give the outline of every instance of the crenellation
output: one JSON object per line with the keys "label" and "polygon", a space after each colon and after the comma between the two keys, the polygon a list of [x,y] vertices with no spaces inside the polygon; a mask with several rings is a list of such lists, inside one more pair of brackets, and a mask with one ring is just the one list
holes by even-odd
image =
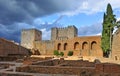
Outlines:
{"label": "crenellation", "polygon": [[52,28],[51,37],[52,40],[62,39],[62,40],[66,39],[64,40],[72,38],[77,37],[77,33],[78,35],[77,31],[78,32],[76,27],[74,26],[67,26],[69,27],[57,28]]}

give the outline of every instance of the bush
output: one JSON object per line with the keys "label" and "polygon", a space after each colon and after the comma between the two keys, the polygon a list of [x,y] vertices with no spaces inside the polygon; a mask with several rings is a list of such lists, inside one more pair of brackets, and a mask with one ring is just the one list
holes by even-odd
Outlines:
{"label": "bush", "polygon": [[54,55],[58,56],[59,54],[58,50],[54,50]]}
{"label": "bush", "polygon": [[73,51],[69,51],[67,55],[70,56],[72,56],[73,55]]}
{"label": "bush", "polygon": [[62,52],[59,53],[60,56],[64,56],[64,53]]}

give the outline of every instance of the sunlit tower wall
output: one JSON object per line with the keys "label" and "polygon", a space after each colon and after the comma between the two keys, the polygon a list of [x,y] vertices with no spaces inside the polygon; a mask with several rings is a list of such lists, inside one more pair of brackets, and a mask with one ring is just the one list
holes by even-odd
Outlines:
{"label": "sunlit tower wall", "polygon": [[34,46],[33,42],[36,41],[41,41],[42,39],[42,32],[36,29],[23,29],[21,33],[21,44],[22,46],[27,48],[30,49],[34,48]]}
{"label": "sunlit tower wall", "polygon": [[78,36],[78,31],[76,27],[74,26],[67,26],[69,27],[61,28],[55,28],[57,27],[53,28],[52,27],[51,34],[51,39],[52,41],[57,40],[65,40],[73,38]]}
{"label": "sunlit tower wall", "polygon": [[67,34],[69,39],[73,38],[78,36],[78,29],[74,26],[68,26],[68,29]]}

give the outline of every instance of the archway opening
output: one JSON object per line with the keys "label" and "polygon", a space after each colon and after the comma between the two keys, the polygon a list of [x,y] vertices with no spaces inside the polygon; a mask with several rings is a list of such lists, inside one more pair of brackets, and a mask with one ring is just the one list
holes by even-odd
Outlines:
{"label": "archway opening", "polygon": [[91,50],[96,50],[97,49],[97,45],[96,41],[93,41],[91,44]]}
{"label": "archway opening", "polygon": [[82,47],[83,50],[88,50],[88,43],[87,42],[83,42]]}
{"label": "archway opening", "polygon": [[57,50],[61,50],[61,43],[58,43]]}
{"label": "archway opening", "polygon": [[68,50],[67,49],[68,44],[66,42],[64,45],[64,50]]}
{"label": "archway opening", "polygon": [[75,42],[74,45],[74,50],[79,50],[79,42]]}

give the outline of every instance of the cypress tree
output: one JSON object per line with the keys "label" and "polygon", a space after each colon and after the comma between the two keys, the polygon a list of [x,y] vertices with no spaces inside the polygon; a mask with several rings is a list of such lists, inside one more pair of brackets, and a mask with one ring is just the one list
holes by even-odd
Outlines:
{"label": "cypress tree", "polygon": [[102,26],[103,25],[102,35],[101,42],[102,40],[101,45],[103,51],[103,55],[106,57],[110,57],[109,56],[112,46],[112,35],[114,28],[114,27],[116,23],[116,19],[114,14],[113,16],[113,11],[111,6],[110,4],[107,5],[107,9],[106,13],[104,13],[103,22]]}

